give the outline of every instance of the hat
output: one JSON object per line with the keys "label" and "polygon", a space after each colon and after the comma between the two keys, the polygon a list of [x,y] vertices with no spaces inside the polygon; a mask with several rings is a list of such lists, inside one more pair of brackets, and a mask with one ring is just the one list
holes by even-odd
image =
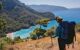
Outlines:
{"label": "hat", "polygon": [[56,20],[63,20],[60,16],[56,16],[55,19]]}

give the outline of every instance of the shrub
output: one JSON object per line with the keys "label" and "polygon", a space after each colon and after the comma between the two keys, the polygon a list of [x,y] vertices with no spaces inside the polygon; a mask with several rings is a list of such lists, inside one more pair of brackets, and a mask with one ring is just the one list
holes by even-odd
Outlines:
{"label": "shrub", "polygon": [[2,8],[2,4],[0,4],[0,11]]}
{"label": "shrub", "polygon": [[30,38],[34,40],[38,39],[37,38],[37,36],[35,32],[31,32],[33,33],[30,33]]}
{"label": "shrub", "polygon": [[14,39],[15,44],[16,43],[23,42],[23,41],[20,37],[20,36],[16,37]]}
{"label": "shrub", "polygon": [[38,39],[42,37],[44,37],[44,32],[45,34],[46,30],[40,28],[36,28],[30,35],[31,39],[37,39],[38,37]]}
{"label": "shrub", "polygon": [[43,34],[46,36],[51,36],[52,37],[53,36],[55,31],[55,27],[53,27],[49,29]]}
{"label": "shrub", "polygon": [[3,50],[4,48],[3,43],[0,43],[0,50]]}
{"label": "shrub", "polygon": [[9,44],[13,44],[14,41],[11,39],[7,37],[4,37],[3,39],[3,43]]}

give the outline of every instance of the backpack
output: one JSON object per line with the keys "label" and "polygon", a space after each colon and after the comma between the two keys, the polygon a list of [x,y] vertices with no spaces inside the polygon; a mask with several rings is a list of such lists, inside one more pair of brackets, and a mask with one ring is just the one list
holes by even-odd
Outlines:
{"label": "backpack", "polygon": [[[63,27],[64,31],[62,32],[67,36],[66,41],[65,39],[66,44],[72,44],[74,42],[75,32],[75,27],[76,23],[74,22],[65,22]],[[65,33],[66,33],[67,34],[65,34]]]}

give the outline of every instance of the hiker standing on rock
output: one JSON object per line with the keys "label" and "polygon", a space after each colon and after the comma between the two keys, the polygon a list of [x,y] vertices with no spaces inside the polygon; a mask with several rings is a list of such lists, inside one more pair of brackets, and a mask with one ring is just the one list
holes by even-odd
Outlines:
{"label": "hiker standing on rock", "polygon": [[69,44],[67,45],[74,43],[75,31],[75,22],[73,22],[63,21],[63,19],[57,16],[56,19],[56,20],[59,24],[56,30],[56,35],[58,38],[59,50],[66,50],[66,44]]}

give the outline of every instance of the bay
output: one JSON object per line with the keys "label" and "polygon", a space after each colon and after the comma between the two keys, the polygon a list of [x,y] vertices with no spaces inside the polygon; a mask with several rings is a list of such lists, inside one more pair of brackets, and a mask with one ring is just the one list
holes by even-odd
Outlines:
{"label": "bay", "polygon": [[[80,23],[80,10],[65,10],[63,11],[53,11],[53,13],[57,16],[59,16],[65,20],[63,21],[75,21],[76,23]],[[14,32],[13,38],[14,37],[20,36],[21,38],[25,38],[31,35],[29,34],[36,28],[40,26],[35,25],[37,26],[31,26],[30,28],[26,29],[22,29],[18,31]],[[54,27],[59,25],[57,23],[55,20],[53,20],[49,22],[47,27],[41,27],[44,29],[48,29],[54,26]]]}

